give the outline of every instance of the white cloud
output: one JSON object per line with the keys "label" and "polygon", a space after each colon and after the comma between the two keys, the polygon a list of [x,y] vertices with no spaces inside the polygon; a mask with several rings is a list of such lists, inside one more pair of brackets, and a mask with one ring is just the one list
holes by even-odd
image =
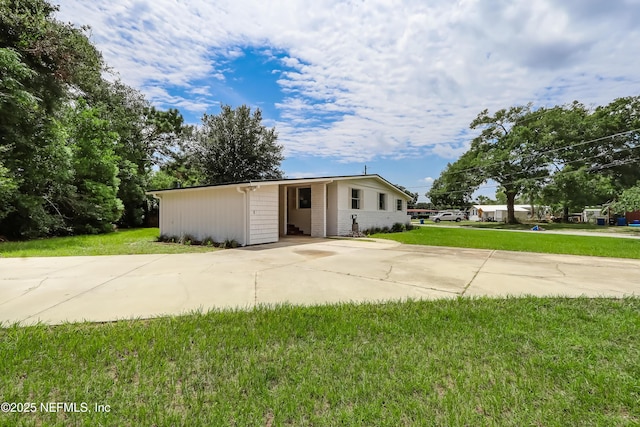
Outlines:
{"label": "white cloud", "polygon": [[[463,152],[468,125],[483,108],[494,110],[531,101],[538,105],[563,104],[577,99],[588,105],[605,104],[617,97],[637,94],[640,87],[640,61],[634,53],[640,44],[640,4],[632,0],[608,2],[597,0],[536,1],[418,0],[372,1],[364,2],[332,0],[290,2],[283,0],[266,2],[233,0],[211,2],[160,0],[96,0],[89,2],[61,0],[60,19],[93,26],[93,38],[109,64],[119,71],[124,81],[143,90],[156,103],[202,112],[218,102],[195,84],[213,76],[224,82],[227,61],[242,55],[243,46],[265,46],[288,54],[281,64],[289,68],[278,81],[287,97],[277,105],[282,117],[275,124],[289,155],[335,156],[346,162],[367,160],[376,157],[400,158],[418,153],[453,159]],[[194,99],[172,96],[159,89],[168,84],[192,92]]]}

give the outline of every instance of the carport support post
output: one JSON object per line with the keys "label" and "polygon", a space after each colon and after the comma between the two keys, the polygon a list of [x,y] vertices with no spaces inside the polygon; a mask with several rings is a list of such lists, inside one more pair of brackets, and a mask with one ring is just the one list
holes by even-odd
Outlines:
{"label": "carport support post", "polygon": [[326,237],[327,201],[327,184],[324,183],[311,184],[311,237]]}

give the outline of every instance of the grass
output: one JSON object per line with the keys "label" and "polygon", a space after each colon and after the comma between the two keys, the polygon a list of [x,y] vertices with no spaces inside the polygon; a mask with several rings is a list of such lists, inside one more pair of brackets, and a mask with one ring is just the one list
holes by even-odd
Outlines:
{"label": "grass", "polygon": [[[417,425],[491,425],[598,426],[640,424],[640,316],[640,299],[520,299],[470,299],[336,306],[258,308],[250,311],[216,312],[172,318],[102,324],[67,324],[59,326],[9,327],[0,330],[0,402],[34,402],[37,406],[37,413],[0,413],[0,425],[121,425],[234,425],[243,426],[365,425],[388,426]],[[42,412],[41,402],[85,402],[91,413]],[[109,405],[109,413],[93,413],[95,404]]]}
{"label": "grass", "polygon": [[215,248],[203,246],[191,246],[175,244],[168,244],[156,242],[159,235],[159,228],[147,228],[143,229],[126,229],[107,234],[51,238],[17,242],[0,242],[0,257],[33,257],[82,256],[105,255],[154,254],[189,253],[213,251]]}
{"label": "grass", "polygon": [[[585,231],[603,233],[620,233],[640,235],[640,227],[616,226],[600,226],[589,223],[549,223],[533,222],[527,223],[509,224],[502,222],[489,222],[463,221],[459,223],[449,221],[445,222],[435,223],[429,220],[425,220],[425,224],[436,226],[455,226],[465,228],[498,229],[513,230],[530,230],[535,224],[547,230],[572,231]],[[414,221],[412,223],[416,224],[420,221]]]}
{"label": "grass", "polygon": [[502,250],[562,254],[611,257],[640,259],[640,241],[635,239],[626,239],[613,237],[560,235],[561,234],[546,234],[542,231],[526,233],[518,232],[507,232],[496,230],[485,230],[443,227],[419,227],[408,232],[387,234],[376,234],[371,237],[395,240],[407,244]]}

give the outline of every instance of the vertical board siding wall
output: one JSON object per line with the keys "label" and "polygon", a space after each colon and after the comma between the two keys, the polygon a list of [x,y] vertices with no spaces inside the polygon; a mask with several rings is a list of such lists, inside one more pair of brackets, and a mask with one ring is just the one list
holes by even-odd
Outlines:
{"label": "vertical board siding wall", "polygon": [[279,238],[278,221],[279,212],[278,199],[278,186],[275,185],[261,187],[254,191],[249,191],[249,216],[250,220],[249,235],[249,240],[248,244],[257,244],[277,242]]}
{"label": "vertical board siding wall", "polygon": [[245,213],[244,195],[237,192],[235,188],[214,188],[208,189],[170,193],[163,194],[160,203],[160,224],[161,234],[178,237],[188,234],[200,240],[210,237],[219,242],[228,239],[234,239],[243,245],[247,243],[244,240],[244,217]]}

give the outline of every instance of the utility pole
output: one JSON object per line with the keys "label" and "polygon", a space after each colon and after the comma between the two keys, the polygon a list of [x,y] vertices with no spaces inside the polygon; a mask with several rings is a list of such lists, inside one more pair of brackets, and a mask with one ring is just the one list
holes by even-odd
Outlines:
{"label": "utility pole", "polygon": [[367,166],[365,163],[364,168],[364,175],[367,175]]}

